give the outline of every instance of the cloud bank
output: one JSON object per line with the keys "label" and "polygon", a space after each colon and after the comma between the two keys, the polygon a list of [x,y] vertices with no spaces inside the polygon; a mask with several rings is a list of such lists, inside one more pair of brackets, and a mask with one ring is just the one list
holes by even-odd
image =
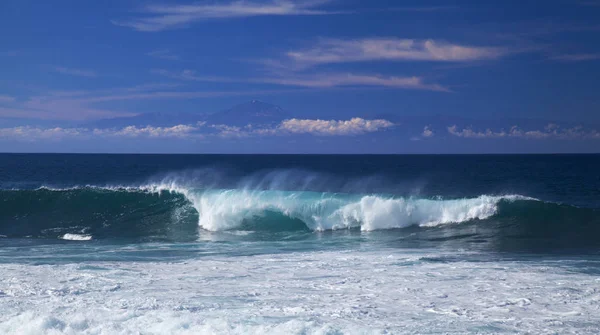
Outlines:
{"label": "cloud bank", "polygon": [[308,134],[324,136],[331,136],[358,135],[378,131],[395,126],[389,121],[381,119],[373,120],[367,120],[360,118],[353,118],[349,120],[331,120],[291,119],[283,121],[276,129],[276,133],[304,134]]}
{"label": "cloud bank", "polygon": [[7,139],[31,141],[40,140],[58,140],[66,138],[105,138],[109,137],[132,138],[164,138],[197,139],[213,136],[225,138],[239,138],[253,136],[287,136],[303,134],[318,136],[349,136],[377,132],[395,125],[387,120],[368,120],[360,118],[353,118],[349,120],[290,119],[285,120],[275,126],[267,127],[258,127],[250,124],[244,127],[231,126],[222,124],[216,125],[207,125],[203,122],[199,122],[193,125],[178,125],[170,127],[159,127],[149,126],[143,127],[131,126],[115,129],[59,128],[47,128],[23,126],[24,127],[0,128],[0,138]]}
{"label": "cloud bank", "polygon": [[478,131],[468,128],[459,129],[456,125],[451,126],[447,128],[449,134],[457,137],[481,139],[508,138],[539,139],[600,139],[600,133],[596,130],[585,130],[581,127],[563,128],[554,124],[548,124],[543,130],[521,130],[518,126],[514,126],[507,130],[502,129],[495,131],[488,129],[482,131]]}

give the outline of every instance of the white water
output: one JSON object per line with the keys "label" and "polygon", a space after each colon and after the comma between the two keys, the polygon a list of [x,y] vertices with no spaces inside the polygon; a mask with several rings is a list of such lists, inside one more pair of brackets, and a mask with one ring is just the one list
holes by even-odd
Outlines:
{"label": "white water", "polygon": [[476,198],[447,200],[388,197],[376,195],[367,195],[363,196],[315,192],[297,192],[250,190],[214,190],[196,191],[174,185],[154,185],[143,189],[155,192],[167,191],[183,194],[191,203],[199,214],[199,227],[212,231],[232,230],[239,227],[246,220],[265,215],[267,211],[280,213],[290,218],[302,220],[311,230],[319,231],[354,228],[359,227],[364,231],[399,228],[415,225],[424,226],[432,226],[451,223],[461,223],[477,219],[481,220],[486,219],[496,214],[501,201],[531,200],[535,199],[517,195],[497,196],[482,195]]}
{"label": "white water", "polygon": [[470,254],[381,249],[366,251],[331,251],[237,257],[217,256],[183,262],[108,262],[56,265],[1,264],[0,271],[0,334],[32,334],[386,334],[470,333],[491,334],[592,334],[600,332],[600,281],[597,276],[575,271],[579,261],[566,259],[529,261],[445,262],[428,259],[465,259]]}

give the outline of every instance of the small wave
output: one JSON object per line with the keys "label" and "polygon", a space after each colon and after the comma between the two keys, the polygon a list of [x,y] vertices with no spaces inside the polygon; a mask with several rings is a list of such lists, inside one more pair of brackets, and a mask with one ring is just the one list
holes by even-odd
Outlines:
{"label": "small wave", "polygon": [[67,233],[62,236],[61,239],[75,241],[88,241],[92,239],[92,236],[90,235],[76,234]]}

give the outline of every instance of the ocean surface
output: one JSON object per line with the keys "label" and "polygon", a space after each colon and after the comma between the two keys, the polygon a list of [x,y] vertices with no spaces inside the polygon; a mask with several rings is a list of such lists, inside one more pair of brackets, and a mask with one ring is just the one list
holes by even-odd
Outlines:
{"label": "ocean surface", "polygon": [[0,334],[489,334],[600,334],[600,155],[413,155],[391,156],[367,155],[122,155],[0,154]]}

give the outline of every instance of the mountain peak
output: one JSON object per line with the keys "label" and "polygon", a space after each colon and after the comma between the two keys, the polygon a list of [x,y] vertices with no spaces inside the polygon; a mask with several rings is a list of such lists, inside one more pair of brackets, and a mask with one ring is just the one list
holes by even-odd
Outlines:
{"label": "mountain peak", "polygon": [[223,111],[207,115],[207,114],[184,112],[164,112],[144,113],[129,117],[123,117],[99,120],[84,124],[83,127],[94,128],[122,128],[128,126],[172,126],[180,124],[195,124],[199,121],[205,121],[209,124],[224,124],[234,126],[245,126],[249,124],[262,125],[267,125],[280,122],[289,116],[281,107],[258,100],[252,100]]}
{"label": "mountain peak", "polygon": [[279,122],[288,117],[288,114],[279,106],[256,100],[251,100],[251,101],[237,105],[229,109],[211,115],[207,117],[207,122],[215,124],[225,124],[246,125],[251,123],[254,124],[267,124],[277,122]]}

